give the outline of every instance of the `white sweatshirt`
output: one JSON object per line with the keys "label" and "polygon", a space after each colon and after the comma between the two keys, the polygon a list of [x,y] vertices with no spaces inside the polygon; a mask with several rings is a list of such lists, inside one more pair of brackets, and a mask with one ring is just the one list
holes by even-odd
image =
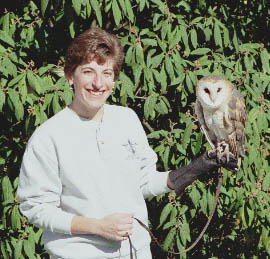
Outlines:
{"label": "white sweatshirt", "polygon": [[[103,121],[102,123],[80,117],[67,107],[61,111],[37,128],[28,142],[22,163],[17,194],[20,201],[20,210],[28,218],[29,222],[43,229],[43,240],[46,250],[56,258],[75,259],[110,258],[118,256],[126,256],[130,253],[128,240],[122,241],[109,240],[97,235],[71,234],[71,222],[74,215],[78,215],[93,218],[102,218],[114,213],[135,213],[135,217],[147,224],[148,218],[145,198],[171,191],[167,186],[167,172],[156,172],[157,156],[149,146],[144,130],[137,116],[131,109],[119,106],[105,105]],[[150,235],[134,220],[134,228],[131,238],[135,250],[142,250],[150,245]]]}

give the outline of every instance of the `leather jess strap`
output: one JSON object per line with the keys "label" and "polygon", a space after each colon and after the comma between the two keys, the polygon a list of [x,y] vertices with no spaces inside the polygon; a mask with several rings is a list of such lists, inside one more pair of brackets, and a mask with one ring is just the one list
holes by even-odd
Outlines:
{"label": "leather jess strap", "polygon": [[[199,242],[206,230],[212,218],[216,208],[219,196],[222,183],[223,179],[222,173],[222,168],[220,168],[219,171],[219,175],[220,175],[216,192],[213,207],[211,213],[208,218],[208,220],[206,224],[200,234],[197,238],[192,244],[191,246],[190,246],[186,249],[180,252],[166,251],[171,254],[180,255],[185,253],[189,251]],[[150,235],[154,241],[161,249],[165,251],[163,247],[156,238],[148,227],[142,221],[137,218],[134,217],[134,218]],[[131,236],[128,236],[130,247],[130,259],[133,259],[132,247],[132,243],[130,237]]]}

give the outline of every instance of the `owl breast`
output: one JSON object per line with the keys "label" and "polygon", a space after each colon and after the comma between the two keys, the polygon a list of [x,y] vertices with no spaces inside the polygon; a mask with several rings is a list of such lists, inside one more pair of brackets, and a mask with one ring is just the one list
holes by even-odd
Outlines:
{"label": "owl breast", "polygon": [[217,111],[209,113],[207,112],[204,113],[206,126],[207,126],[209,130],[215,137],[215,141],[219,142],[228,140],[229,133],[230,135],[232,131],[232,128],[230,122],[229,124],[227,118],[227,114],[223,111],[217,110]]}

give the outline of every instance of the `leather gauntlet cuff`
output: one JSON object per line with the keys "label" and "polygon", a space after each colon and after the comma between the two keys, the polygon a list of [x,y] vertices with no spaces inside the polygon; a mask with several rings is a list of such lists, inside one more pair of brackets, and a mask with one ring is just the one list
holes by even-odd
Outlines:
{"label": "leather gauntlet cuff", "polygon": [[218,169],[219,165],[217,163],[216,159],[213,159],[209,157],[207,152],[206,151],[203,155],[194,160],[189,164],[181,168],[171,171],[169,174],[170,181],[172,182],[177,195],[184,191],[185,188],[189,185],[201,175],[208,173],[210,173],[215,170]]}

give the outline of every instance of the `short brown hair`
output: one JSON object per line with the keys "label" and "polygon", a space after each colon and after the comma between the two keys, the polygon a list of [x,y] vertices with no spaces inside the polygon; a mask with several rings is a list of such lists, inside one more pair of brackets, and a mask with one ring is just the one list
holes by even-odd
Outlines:
{"label": "short brown hair", "polygon": [[66,54],[64,70],[66,76],[71,76],[75,70],[77,66],[86,62],[90,62],[94,60],[100,65],[103,65],[106,61],[111,60],[113,61],[114,79],[117,80],[119,76],[124,56],[123,52],[123,48],[120,43],[119,39],[113,34],[99,28],[95,28],[87,30],[74,39],[71,44],[68,48]]}

